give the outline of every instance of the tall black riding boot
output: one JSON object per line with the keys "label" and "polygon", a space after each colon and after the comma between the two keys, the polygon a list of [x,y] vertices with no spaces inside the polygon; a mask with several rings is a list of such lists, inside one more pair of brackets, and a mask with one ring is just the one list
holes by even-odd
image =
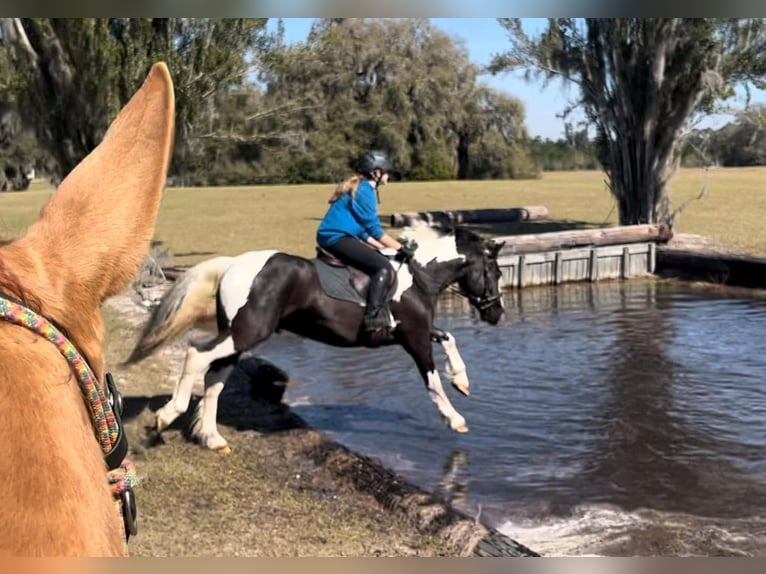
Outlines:
{"label": "tall black riding boot", "polygon": [[375,330],[385,328],[389,326],[389,320],[380,312],[385,305],[385,301],[390,282],[390,270],[383,268],[371,277],[367,298],[367,305],[364,317],[365,330]]}

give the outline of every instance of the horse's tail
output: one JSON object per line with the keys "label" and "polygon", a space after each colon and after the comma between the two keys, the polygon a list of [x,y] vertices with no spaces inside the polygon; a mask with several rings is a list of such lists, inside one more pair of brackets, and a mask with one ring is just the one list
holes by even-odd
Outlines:
{"label": "horse's tail", "polygon": [[216,294],[222,275],[231,264],[233,257],[221,256],[200,263],[192,267],[182,274],[162,297],[159,304],[153,310],[149,319],[144,326],[140,336],[130,355],[123,364],[128,365],[139,362],[196,324],[201,324],[216,317]]}

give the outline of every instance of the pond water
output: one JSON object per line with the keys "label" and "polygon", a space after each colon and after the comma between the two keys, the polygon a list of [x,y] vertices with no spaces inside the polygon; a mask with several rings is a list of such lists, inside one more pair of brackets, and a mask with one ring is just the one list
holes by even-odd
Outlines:
{"label": "pond water", "polygon": [[443,425],[410,358],[398,346],[371,350],[333,348],[287,334],[277,336],[259,348],[260,354],[286,370],[298,383],[289,387],[285,398],[308,423],[361,454],[375,457],[410,481],[447,498],[456,506],[539,552],[550,555],[765,555],[766,549],[766,361],[763,340],[766,335],[766,300],[739,294],[735,297],[681,283],[638,280],[529,289],[505,293],[506,317],[495,327],[480,322],[462,299],[444,298],[435,323],[455,336],[471,381],[471,397],[464,397],[448,385],[443,369],[445,357],[438,344],[434,349],[447,391],[471,429],[465,434],[452,433]]}

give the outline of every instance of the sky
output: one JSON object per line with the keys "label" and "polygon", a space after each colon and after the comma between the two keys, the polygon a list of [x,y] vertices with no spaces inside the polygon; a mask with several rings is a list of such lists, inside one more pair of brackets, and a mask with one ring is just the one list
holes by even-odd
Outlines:
{"label": "sky", "polygon": [[[493,76],[489,74],[480,76],[480,82],[512,95],[524,103],[526,113],[525,124],[531,137],[539,136],[543,138],[558,139],[564,136],[564,120],[557,117],[578,95],[576,87],[567,85],[560,81],[551,82],[548,86],[543,86],[541,81],[526,82],[519,73],[504,73]],[[448,34],[462,39],[472,61],[479,65],[487,65],[494,54],[502,52],[509,46],[506,30],[493,18],[430,18],[433,24]],[[283,18],[287,43],[305,40],[313,20],[312,18]],[[528,34],[533,35],[545,28],[546,18],[525,18],[522,25]],[[698,127],[718,127],[732,120],[732,116],[715,116],[704,120]],[[751,97],[751,103],[766,103],[766,91],[756,91]],[[731,106],[744,107],[744,95],[740,94]]]}

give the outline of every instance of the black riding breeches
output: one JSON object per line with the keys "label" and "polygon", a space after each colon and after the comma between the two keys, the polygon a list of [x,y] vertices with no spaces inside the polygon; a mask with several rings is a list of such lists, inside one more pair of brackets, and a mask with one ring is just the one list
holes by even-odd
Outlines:
{"label": "black riding breeches", "polygon": [[367,273],[371,279],[367,300],[369,313],[376,313],[385,303],[385,298],[392,279],[393,269],[388,259],[376,249],[354,238],[344,237],[325,249],[340,260]]}

